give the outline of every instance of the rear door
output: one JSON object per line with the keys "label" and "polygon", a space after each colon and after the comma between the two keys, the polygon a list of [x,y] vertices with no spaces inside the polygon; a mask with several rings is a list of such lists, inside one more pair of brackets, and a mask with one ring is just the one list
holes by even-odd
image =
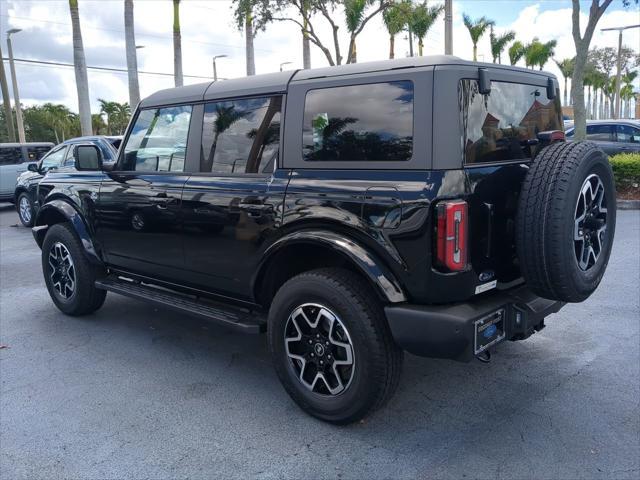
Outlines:
{"label": "rear door", "polygon": [[201,132],[200,159],[185,186],[181,206],[184,223],[185,268],[189,271],[189,281],[196,286],[218,293],[250,298],[249,284],[266,238],[273,234],[278,222],[289,173],[276,168],[281,138],[281,116],[283,95],[274,95],[211,102],[205,103]]}
{"label": "rear door", "polygon": [[640,152],[640,128],[634,127],[630,125],[622,124],[618,124],[616,127],[616,135],[617,145],[620,153]]}
{"label": "rear door", "polygon": [[172,279],[184,266],[181,232],[182,226],[180,215],[182,190],[188,176],[184,169],[188,138],[193,106],[189,105],[145,109],[138,112],[115,169],[107,173],[101,186],[97,206],[97,234],[109,264],[132,272],[157,278]]}
{"label": "rear door", "polygon": [[595,142],[603,151],[609,155],[613,155],[619,152],[619,147],[616,142],[615,137],[615,126],[610,124],[593,124],[587,125],[586,132],[586,140]]}

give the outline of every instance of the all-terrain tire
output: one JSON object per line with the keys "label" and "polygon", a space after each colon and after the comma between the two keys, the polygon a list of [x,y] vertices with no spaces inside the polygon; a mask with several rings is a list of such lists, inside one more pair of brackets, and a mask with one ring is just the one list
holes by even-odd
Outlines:
{"label": "all-terrain tire", "polygon": [[[105,273],[103,269],[90,263],[78,238],[67,224],[62,223],[51,226],[47,232],[42,247],[42,266],[45,282],[50,295],[57,308],[67,315],[78,316],[92,313],[100,308],[105,301],[106,291],[95,287],[95,280]],[[62,262],[68,278],[73,275],[73,288],[60,288],[60,273],[54,273],[55,267]],[[70,256],[71,261],[59,262],[56,257]],[[71,283],[64,281],[66,286]],[[72,268],[67,266],[72,264]]]}
{"label": "all-terrain tire", "polygon": [[[403,352],[394,342],[385,318],[382,306],[367,284],[355,273],[343,269],[327,268],[303,273],[287,281],[276,293],[270,309],[268,323],[268,341],[276,371],[285,389],[296,403],[306,412],[322,420],[337,424],[346,424],[360,420],[380,407],[392,396],[398,385],[402,368]],[[290,346],[286,342],[287,328],[291,328],[290,318],[299,306],[312,304],[325,307],[336,316],[347,332],[346,336],[352,344],[353,362],[351,379],[344,390],[334,395],[321,391],[323,385],[318,382],[318,390],[313,391],[300,380],[300,363],[290,358],[287,353]],[[316,339],[312,332],[311,338]]]}
{"label": "all-terrain tire", "polygon": [[[543,297],[566,302],[581,302],[590,296],[600,283],[607,266],[615,233],[616,213],[616,199],[613,175],[607,155],[594,144],[587,142],[559,142],[546,147],[538,154],[532,163],[524,181],[519,202],[516,226],[516,246],[521,271],[528,285],[534,292]],[[597,255],[591,254],[587,247],[599,250]],[[587,213],[584,220],[579,220],[583,213]],[[586,263],[584,246],[588,257]],[[588,203],[596,206],[584,207]]]}

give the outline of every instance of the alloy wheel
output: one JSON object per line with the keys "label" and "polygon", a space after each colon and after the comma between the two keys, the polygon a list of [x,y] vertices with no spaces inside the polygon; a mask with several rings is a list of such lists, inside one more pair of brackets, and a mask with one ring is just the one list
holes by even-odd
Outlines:
{"label": "alloy wheel", "polygon": [[30,202],[26,196],[21,196],[19,203],[19,210],[22,221],[26,224],[30,223],[32,215]]}
{"label": "alloy wheel", "polygon": [[349,387],[354,375],[355,359],[353,345],[349,334],[345,326],[338,316],[328,308],[322,305],[313,303],[308,303],[296,307],[289,316],[285,328],[284,338],[286,350],[290,365],[300,382],[309,390],[315,393],[326,396],[335,396],[341,394]]}
{"label": "alloy wheel", "polygon": [[50,267],[50,277],[51,283],[54,289],[59,296],[66,300],[70,299],[75,292],[76,284],[76,274],[73,260],[66,246],[60,242],[55,242],[52,246],[49,252],[48,262]]}
{"label": "alloy wheel", "polygon": [[574,227],[574,239],[575,255],[580,270],[587,271],[595,265],[603,250],[607,225],[607,209],[604,185],[598,175],[592,173],[585,180],[581,188],[576,205]]}

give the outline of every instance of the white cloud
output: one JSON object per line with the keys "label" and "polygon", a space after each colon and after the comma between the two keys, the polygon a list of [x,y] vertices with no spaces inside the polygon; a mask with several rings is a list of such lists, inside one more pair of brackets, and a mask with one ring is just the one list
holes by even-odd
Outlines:
{"label": "white cloud", "polygon": [[[181,15],[184,74],[212,77],[212,56],[222,54],[229,56],[218,61],[218,72],[221,77],[233,78],[245,75],[244,35],[235,28],[231,1],[190,0],[182,2]],[[73,58],[68,0],[9,0],[0,2],[0,25],[3,30],[15,27],[25,30],[14,36],[14,55],[18,57],[71,63]],[[80,0],[80,14],[87,64],[125,68],[123,11],[123,0]],[[139,70],[171,73],[173,69],[172,26],[172,2],[165,0],[137,0],[135,4],[136,42],[146,47],[138,51]],[[563,58],[574,56],[574,48],[571,33],[571,9],[569,0],[564,8],[545,10],[539,2],[512,2],[498,4],[505,8],[515,8],[520,10],[516,19],[509,25],[496,25],[496,31],[514,30],[521,41],[527,42],[537,37],[544,41],[557,39],[556,57]],[[23,103],[30,104],[48,101],[64,103],[77,110],[73,68],[51,68],[18,64],[17,68]],[[300,68],[302,62],[300,30],[292,22],[275,22],[258,34],[255,40],[257,73],[277,71],[281,62],[294,62],[285,68]],[[98,72],[89,70],[90,92],[93,110],[97,112],[97,99],[102,98],[124,102],[128,99],[126,74]],[[357,45],[359,62],[388,58],[389,38],[380,16],[372,20],[358,38]],[[462,22],[462,6],[454,1],[454,54],[466,59],[471,59],[472,46],[468,33]],[[640,23],[638,9],[610,10],[600,21],[598,28]],[[425,54],[438,54],[444,51],[444,22],[439,20],[425,38]],[[141,95],[146,96],[159,89],[173,86],[173,78],[140,74]],[[591,45],[617,47],[617,33],[603,32],[597,29]],[[624,44],[640,50],[640,29],[625,31]],[[396,57],[407,56],[409,48],[405,33],[396,37]],[[479,60],[491,61],[488,34],[478,44]],[[330,44],[331,32],[323,18],[318,18],[315,25],[321,36]],[[312,66],[325,66],[327,62],[321,51],[312,45]],[[340,27],[342,55],[346,57],[347,39],[345,26]],[[558,68],[551,61],[545,68],[559,76]],[[185,78],[185,83],[197,83],[207,79]],[[582,25],[586,25],[586,13],[582,12]],[[443,3],[431,0],[430,4]]]}

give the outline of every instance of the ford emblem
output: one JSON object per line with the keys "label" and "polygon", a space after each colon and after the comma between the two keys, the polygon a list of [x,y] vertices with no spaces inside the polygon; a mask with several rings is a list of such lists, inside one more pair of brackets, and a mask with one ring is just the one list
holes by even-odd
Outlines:
{"label": "ford emblem", "polygon": [[479,279],[481,282],[485,282],[490,280],[494,278],[495,273],[491,270],[485,270],[479,274]]}

